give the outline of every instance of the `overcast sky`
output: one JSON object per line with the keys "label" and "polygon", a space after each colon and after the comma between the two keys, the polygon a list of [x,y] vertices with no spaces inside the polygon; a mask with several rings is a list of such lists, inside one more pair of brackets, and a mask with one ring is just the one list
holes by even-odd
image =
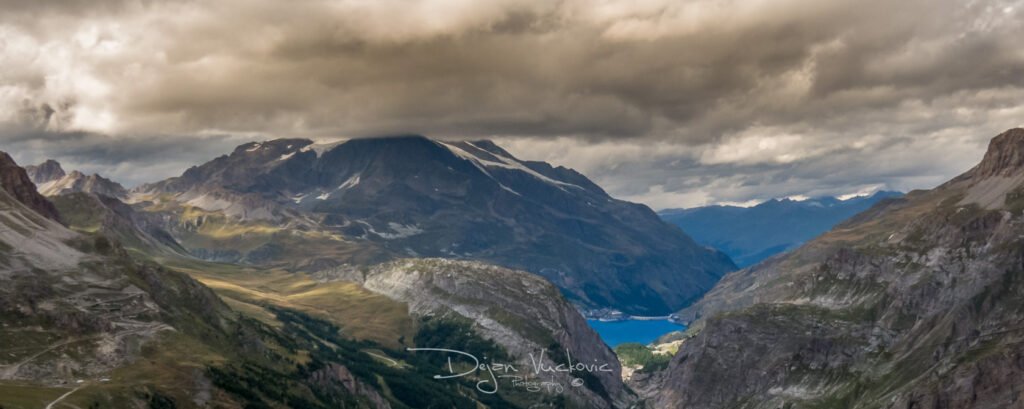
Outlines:
{"label": "overcast sky", "polygon": [[172,176],[248,141],[295,136],[322,140],[417,132],[441,139],[493,138],[524,159],[543,160],[579,169],[616,196],[661,208],[758,201],[774,197],[852,194],[880,189],[929,188],[969,168],[981,157],[988,139],[1006,129],[1024,125],[1024,1],[906,0],[731,0],[533,1],[511,0],[392,1],[382,0],[332,1],[220,0],[216,1],[0,0],[0,147],[25,165],[53,156],[70,168],[103,174],[130,185]]}

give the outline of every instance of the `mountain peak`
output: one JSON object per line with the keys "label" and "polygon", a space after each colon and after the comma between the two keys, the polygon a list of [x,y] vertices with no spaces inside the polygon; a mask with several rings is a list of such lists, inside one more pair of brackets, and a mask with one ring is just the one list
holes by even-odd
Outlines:
{"label": "mountain peak", "polygon": [[60,217],[58,212],[54,205],[37,192],[36,187],[31,180],[25,170],[18,165],[9,155],[4,152],[0,152],[0,187],[8,193],[15,199],[43,216],[56,221],[60,221]]}
{"label": "mountain peak", "polygon": [[40,184],[37,189],[42,195],[50,197],[65,194],[77,192],[94,193],[116,198],[123,199],[127,197],[127,190],[118,183],[97,174],[85,174],[77,170],[73,170],[63,177]]}
{"label": "mountain peak", "polygon": [[52,159],[49,159],[38,165],[31,165],[24,168],[32,182],[38,185],[59,179],[65,176],[66,174],[60,163]]}
{"label": "mountain peak", "polygon": [[1024,168],[1024,128],[1013,128],[995,137],[991,141],[982,161],[972,170],[972,178],[987,178],[995,176],[1009,176]]}

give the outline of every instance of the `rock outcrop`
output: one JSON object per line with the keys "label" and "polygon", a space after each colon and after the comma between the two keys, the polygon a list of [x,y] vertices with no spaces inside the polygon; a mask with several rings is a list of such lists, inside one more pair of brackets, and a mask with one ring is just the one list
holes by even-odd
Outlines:
{"label": "rock outcrop", "polygon": [[46,183],[57,180],[65,176],[66,174],[59,162],[50,159],[38,165],[32,165],[24,167],[29,177],[37,186]]}
{"label": "rock outcrop", "polygon": [[123,200],[127,199],[128,191],[118,183],[96,174],[87,175],[77,171],[72,172],[60,178],[49,181],[39,185],[39,192],[45,196],[50,197],[73,193],[91,193],[106,196]]}
{"label": "rock outcrop", "polygon": [[568,303],[550,283],[532,274],[474,262],[439,259],[409,259],[395,261],[366,268],[343,267],[317,273],[316,277],[324,281],[339,280],[359,282],[367,289],[408,304],[410,313],[416,316],[443,316],[455,314],[471,321],[475,331],[505,348],[518,362],[528,363],[531,355],[539,359],[545,349],[544,362],[550,366],[566,363],[564,351],[573,362],[608,364],[609,372],[593,371],[589,375],[557,373],[549,375],[563,385],[569,385],[574,377],[582,377],[585,387],[566,388],[564,392],[585,407],[603,408],[626,407],[634,398],[624,386],[620,377],[621,367],[613,352],[608,348],[572,305]]}
{"label": "rock outcrop", "polygon": [[60,221],[60,215],[54,206],[44,197],[38,193],[35,186],[24,169],[17,165],[17,164],[6,152],[0,152],[0,186],[15,199],[22,203],[39,214],[54,221]]}

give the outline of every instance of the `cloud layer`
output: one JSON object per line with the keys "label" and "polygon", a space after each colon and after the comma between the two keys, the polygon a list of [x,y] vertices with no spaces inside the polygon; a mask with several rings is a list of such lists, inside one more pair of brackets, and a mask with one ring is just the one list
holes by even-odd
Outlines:
{"label": "cloud layer", "polygon": [[879,0],[798,1],[794,0],[481,1],[320,1],[223,0],[219,2],[119,0],[51,2],[0,0],[0,146],[26,162],[52,156],[134,183],[178,173],[188,164],[211,158],[239,140],[285,136],[332,138],[415,132],[441,138],[497,138],[522,156],[578,167],[617,195],[664,207],[747,201],[779,196],[853,193],[861,190],[929,187],[965,169],[980,157],[986,140],[1006,128],[1024,125],[1024,22],[1023,1]]}

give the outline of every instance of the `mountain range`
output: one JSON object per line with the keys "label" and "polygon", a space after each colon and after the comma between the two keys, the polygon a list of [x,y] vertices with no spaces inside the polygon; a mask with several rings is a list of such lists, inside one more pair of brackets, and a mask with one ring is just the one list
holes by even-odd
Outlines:
{"label": "mountain range", "polygon": [[659,211],[659,216],[664,220],[680,227],[697,242],[720,250],[725,253],[740,267],[750,266],[776,254],[796,248],[805,242],[826,232],[839,223],[867,209],[882,200],[902,196],[900,192],[880,191],[870,195],[853,197],[843,200],[832,197],[813,198],[804,200],[782,199],[772,199],[750,207],[720,205],[680,209],[670,209]]}
{"label": "mountain range", "polygon": [[204,259],[310,272],[408,257],[435,257],[481,261],[536,273],[560,287],[573,301],[586,308],[610,307],[641,315],[664,315],[696,300],[735,266],[726,255],[697,244],[678,228],[663,222],[648,207],[615,199],[585,177],[571,169],[518,159],[490,141],[443,142],[416,135],[352,140],[324,147],[302,139],[284,139],[240,145],[231,153],[185,171],[181,176],[135,188],[131,199],[147,212],[159,214],[168,223],[164,227],[192,254]]}
{"label": "mountain range", "polygon": [[[0,152],[0,346],[0,406],[7,408],[67,407],[234,408],[315,408],[526,407],[534,405],[607,408],[627,406],[634,398],[619,378],[618,361],[556,287],[534,274],[467,261],[428,259],[397,259],[388,263],[357,267],[342,266],[314,275],[209,262],[190,257],[171,236],[160,236],[148,214],[110,196],[84,191],[54,195],[56,206],[36,191],[26,171]],[[482,378],[436,379],[443,358],[411,352],[405,348],[453,348],[482,357],[554,367],[569,359],[602,363],[607,370],[574,375],[552,371],[544,381],[567,386],[558,393],[535,393],[509,386],[494,394],[476,384]]]}
{"label": "mountain range", "polygon": [[1024,185],[1024,129],[1017,128],[994,137],[979,165],[934,189],[908,192],[904,197],[885,200],[795,250],[728,275],[699,302],[679,312],[682,318],[693,321],[679,352],[663,372],[644,380],[650,407],[723,408],[836,407],[853,408],[1019,408],[1024,401],[1019,381],[1024,374]]}
{"label": "mountain range", "polygon": [[[486,142],[449,143],[414,137],[356,140],[324,147],[296,139],[247,144],[174,178],[130,190],[124,201],[92,190],[94,183],[46,197],[37,192],[28,172],[0,153],[0,336],[0,395],[4,409],[44,407],[58,403],[71,407],[354,407],[387,408],[451,407],[746,408],[1000,408],[1021,406],[1024,342],[1024,129],[1012,129],[994,138],[980,164],[936,188],[885,199],[796,248],[725,275],[695,302],[630,303],[645,312],[671,307],[690,327],[675,338],[669,363],[635,371],[625,383],[618,360],[576,310],[620,285],[672,283],[658,274],[638,281],[621,275],[636,265],[599,258],[601,249],[635,255],[629,262],[660,254],[643,232],[685,246],[683,254],[658,259],[690,264],[670,270],[681,276],[707,265],[732,266],[725,254],[702,248],[644,207],[614,200],[573,171],[518,160]],[[539,349],[553,353],[539,358],[550,367],[566,361],[607,363],[608,372],[552,373],[549,382],[572,386],[559,393],[535,393],[511,387],[492,395],[479,389],[482,378],[436,379],[446,359],[407,348],[454,348],[496,361],[528,362]],[[545,269],[513,269],[501,251],[530,251],[538,242],[525,235],[501,235],[508,227],[561,237],[565,259],[550,251],[523,258],[572,264],[575,250],[623,270],[609,276],[555,275]],[[63,179],[52,165],[34,168],[31,176]],[[469,237],[493,233],[512,243],[482,239],[467,251]]]}
{"label": "mountain range", "polygon": [[87,175],[74,169],[71,173],[66,173],[59,162],[52,160],[48,160],[38,165],[26,166],[25,169],[30,179],[36,186],[38,191],[45,196],[57,196],[62,194],[79,192],[94,193],[124,200],[128,195],[128,191],[118,183],[97,174]]}
{"label": "mountain range", "polygon": [[[7,195],[0,274],[5,300],[0,309],[4,339],[19,352],[0,360],[0,395],[15,397],[3,407],[131,405],[157,407],[523,407],[539,404],[569,407],[627,407],[637,398],[622,382],[618,360],[576,310],[581,307],[617,307],[637,313],[666,313],[689,304],[734,266],[725,254],[699,246],[648,208],[612,198],[585,177],[568,169],[519,160],[490,142],[444,142],[409,136],[358,140],[325,146],[294,139],[249,143],[177,177],[128,190],[104,177],[65,170],[53,160],[23,170],[5,154],[0,177]],[[540,395],[512,387],[493,396],[471,386],[475,380],[434,381],[438,360],[405,350],[410,347],[455,348],[485,357],[552,367],[575,360],[605,367],[601,372],[546,374],[545,382],[573,387]]]}

